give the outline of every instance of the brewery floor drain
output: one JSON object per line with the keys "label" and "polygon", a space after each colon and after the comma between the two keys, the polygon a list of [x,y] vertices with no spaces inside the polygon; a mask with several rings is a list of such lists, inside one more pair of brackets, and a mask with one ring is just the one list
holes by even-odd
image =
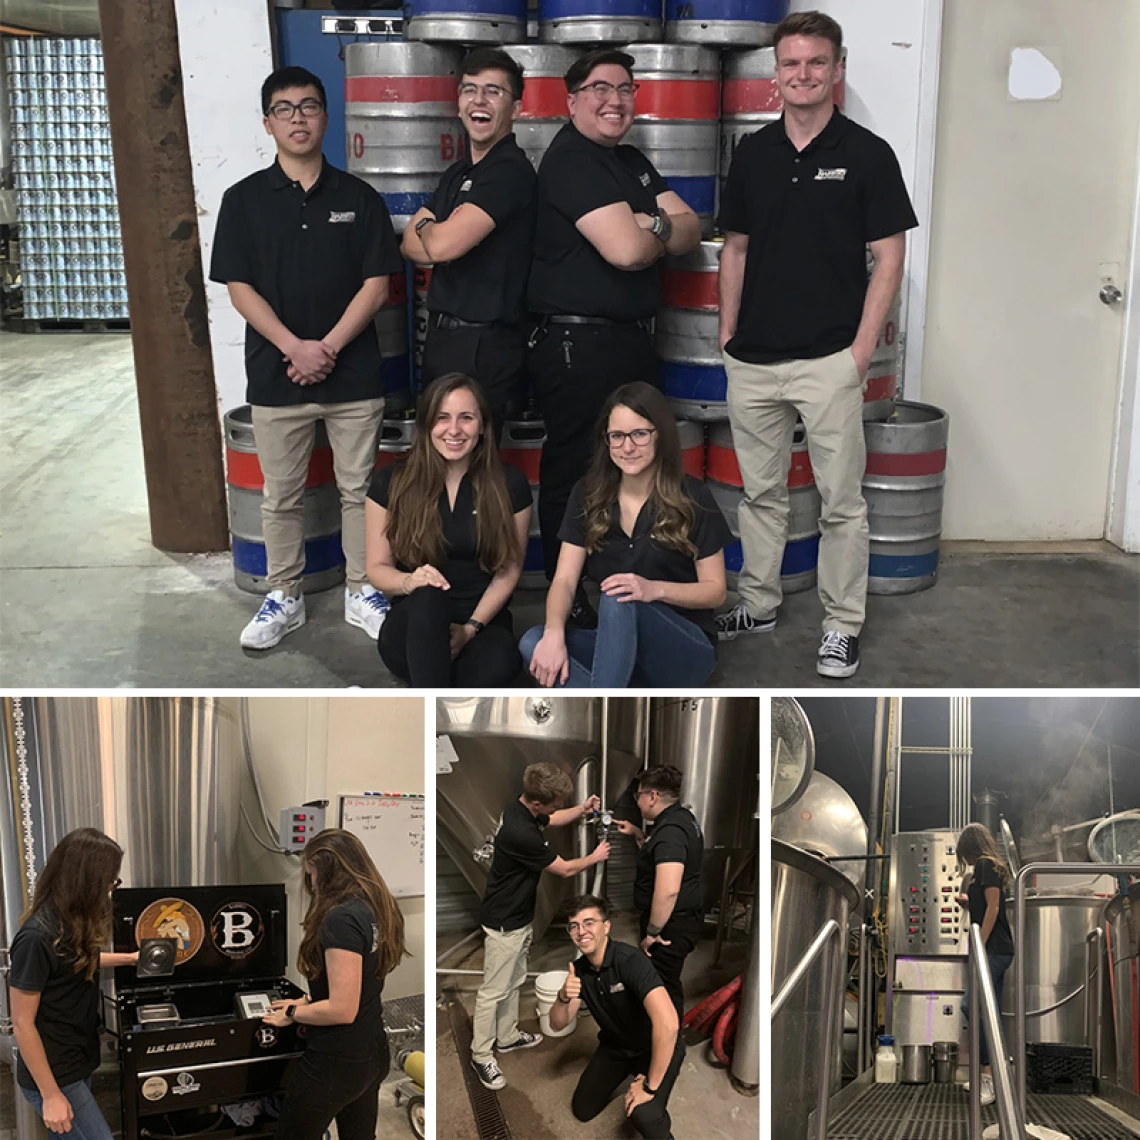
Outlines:
{"label": "brewery floor drain", "polygon": [[[930,1085],[924,1086],[888,1085],[873,1087],[829,1122],[828,1140],[968,1140],[969,1098],[961,1086]],[[1140,1124],[1133,1131],[1081,1096],[1028,1094],[1028,1117],[1030,1122],[1041,1124],[1066,1134],[1073,1140],[1140,1140]],[[983,1125],[997,1122],[996,1110],[991,1106],[983,1109]]]}

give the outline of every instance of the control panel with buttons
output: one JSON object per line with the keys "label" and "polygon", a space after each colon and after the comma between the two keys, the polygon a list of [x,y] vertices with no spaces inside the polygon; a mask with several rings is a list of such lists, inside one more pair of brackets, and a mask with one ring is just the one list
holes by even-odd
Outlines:
{"label": "control panel with buttons", "polygon": [[279,841],[282,850],[302,852],[308,842],[325,828],[325,806],[321,804],[311,804],[283,809],[280,814]]}
{"label": "control panel with buttons", "polygon": [[968,914],[956,901],[961,878],[955,853],[957,837],[953,831],[940,831],[901,833],[894,837],[891,868],[893,949],[896,955],[915,956],[957,956],[964,953],[968,926]]}

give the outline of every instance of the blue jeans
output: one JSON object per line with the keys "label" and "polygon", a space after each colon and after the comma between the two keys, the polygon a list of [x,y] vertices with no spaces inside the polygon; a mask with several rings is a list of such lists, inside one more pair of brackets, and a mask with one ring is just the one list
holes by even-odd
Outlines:
{"label": "blue jeans", "polygon": [[[61,1091],[70,1103],[74,1114],[69,1133],[50,1132],[51,1136],[62,1136],[69,1140],[113,1140],[113,1136],[96,1102],[91,1089],[91,1078],[62,1087]],[[43,1098],[39,1091],[21,1087],[21,1092],[42,1118]]]}
{"label": "blue jeans", "polygon": [[[1014,958],[1010,955],[987,955],[987,959],[995,996],[996,1005],[1000,1015],[1002,1003],[1004,977]],[[990,1048],[983,1018],[980,1035],[980,1062],[983,1067],[991,1064]],[[967,973],[966,994],[961,1008],[968,1023],[969,1017],[970,987],[970,977]]]}
{"label": "blue jeans", "polygon": [[[619,602],[602,593],[598,608],[598,629],[584,630],[568,625],[564,634],[570,661],[566,687],[625,688],[631,685],[649,687],[686,687],[704,684],[716,666],[716,650],[701,628],[661,602]],[[527,668],[545,628],[538,625],[528,630],[519,642]]]}

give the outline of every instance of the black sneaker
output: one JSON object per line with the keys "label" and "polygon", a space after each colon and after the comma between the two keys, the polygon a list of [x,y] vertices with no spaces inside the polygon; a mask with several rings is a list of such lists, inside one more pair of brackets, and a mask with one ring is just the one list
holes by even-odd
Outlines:
{"label": "black sneaker", "polygon": [[820,648],[818,652],[817,671],[820,675],[836,678],[846,678],[851,676],[857,671],[859,664],[858,636],[845,635],[837,631],[827,631],[823,636]]}
{"label": "black sneaker", "polygon": [[471,1064],[481,1084],[489,1090],[499,1090],[505,1087],[506,1083],[505,1078],[498,1066],[493,1060],[486,1063],[480,1063],[472,1059]]}
{"label": "black sneaker", "polygon": [[506,1053],[519,1050],[526,1049],[540,1045],[544,1039],[541,1034],[533,1034],[520,1030],[518,1038],[507,1044],[495,1043],[495,1050],[500,1053]]}
{"label": "black sneaker", "polygon": [[581,586],[579,586],[575,594],[573,604],[567,620],[578,628],[588,630],[598,628],[598,615]]}
{"label": "black sneaker", "polygon": [[743,602],[739,602],[731,609],[714,617],[719,641],[731,641],[741,634],[769,632],[776,628],[777,618],[775,614],[768,618],[761,620],[751,617]]}

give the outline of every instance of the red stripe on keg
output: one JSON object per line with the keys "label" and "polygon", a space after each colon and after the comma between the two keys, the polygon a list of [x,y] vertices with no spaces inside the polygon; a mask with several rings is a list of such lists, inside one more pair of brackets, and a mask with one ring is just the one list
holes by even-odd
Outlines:
{"label": "red stripe on keg", "polygon": [[528,75],[526,79],[520,119],[566,117],[568,113],[566,84],[561,77],[533,77]]}
{"label": "red stripe on keg", "polygon": [[[775,79],[726,79],[723,88],[723,114],[727,116],[745,113],[780,113],[784,107]],[[845,103],[845,84],[842,80],[833,85],[833,102],[842,110]]]}
{"label": "red stripe on keg", "polygon": [[641,80],[636,99],[636,115],[637,119],[682,120],[706,120],[715,121],[719,118],[720,88],[719,80]]}
{"label": "red stripe on keg", "polygon": [[454,104],[457,100],[457,81],[454,76],[358,76],[345,78],[345,94],[347,102],[372,103],[425,103],[448,102]]}
{"label": "red stripe on keg", "polygon": [[[249,490],[261,490],[264,485],[264,476],[256,453],[238,451],[226,448],[227,481],[234,486]],[[326,447],[312,451],[305,483],[306,487],[314,487],[335,482],[332,453],[331,448]]]}
{"label": "red stripe on keg", "polygon": [[705,450],[703,445],[695,445],[683,449],[682,454],[684,472],[702,481],[705,477]]}
{"label": "red stripe on keg", "polygon": [[541,455],[541,448],[500,448],[500,456],[502,461],[519,469],[527,478],[528,482],[533,486],[539,483],[539,475]]}
{"label": "red stripe on keg", "polygon": [[787,483],[790,490],[814,485],[814,477],[809,454],[806,448],[802,450],[793,450],[792,454]]}
{"label": "red stripe on keg", "polygon": [[710,442],[707,453],[707,476],[709,480],[739,488],[743,488],[743,481],[734,449],[719,446]]}
{"label": "red stripe on keg", "polygon": [[935,474],[945,471],[947,450],[943,448],[938,450],[924,453],[884,453],[867,451],[866,473],[872,475],[915,476]]}
{"label": "red stripe on keg", "polygon": [[662,304],[666,307],[689,309],[702,309],[715,311],[718,306],[717,272],[715,268],[707,272],[665,269],[662,273]]}
{"label": "red stripe on keg", "polygon": [[413,276],[413,288],[417,295],[421,293],[426,294],[431,282],[432,270],[432,266],[415,266]]}
{"label": "red stripe on keg", "polygon": [[895,396],[897,385],[897,375],[894,371],[880,376],[868,376],[864,393],[864,402],[875,402],[880,400],[891,399]]}

